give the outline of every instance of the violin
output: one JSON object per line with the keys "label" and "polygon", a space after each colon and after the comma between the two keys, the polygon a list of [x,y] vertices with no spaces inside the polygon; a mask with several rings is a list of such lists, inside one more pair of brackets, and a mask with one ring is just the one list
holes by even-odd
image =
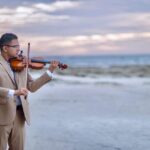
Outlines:
{"label": "violin", "polygon": [[[11,67],[14,72],[20,72],[25,68],[27,67],[27,64],[29,68],[38,70],[43,69],[46,64],[50,64],[51,62],[52,61],[42,59],[40,58],[39,60],[38,56],[36,59],[36,57],[26,60],[26,58],[22,55],[22,51],[21,54],[16,57],[10,58],[9,61]],[[59,63],[58,66],[61,70],[67,69],[68,65],[67,67],[67,64]]]}

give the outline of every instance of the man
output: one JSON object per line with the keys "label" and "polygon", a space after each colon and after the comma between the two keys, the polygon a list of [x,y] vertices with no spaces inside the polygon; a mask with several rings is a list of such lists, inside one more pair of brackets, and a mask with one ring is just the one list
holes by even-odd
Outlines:
{"label": "man", "polygon": [[[23,71],[19,72],[13,72],[10,66],[9,62],[9,58],[17,56],[20,49],[18,39],[16,35],[11,33],[6,33],[1,36],[0,43],[1,54],[0,55],[0,150],[6,150],[7,148],[7,143],[9,146],[9,150],[24,150],[25,136],[25,121],[29,124],[30,124],[29,109],[28,94],[28,90],[32,92],[34,92],[52,79],[53,72],[57,67],[59,63],[58,61],[52,61],[51,64],[48,69],[42,76],[35,80],[32,79],[30,75],[26,76],[27,71],[26,67]],[[27,77],[27,82],[26,80]]]}

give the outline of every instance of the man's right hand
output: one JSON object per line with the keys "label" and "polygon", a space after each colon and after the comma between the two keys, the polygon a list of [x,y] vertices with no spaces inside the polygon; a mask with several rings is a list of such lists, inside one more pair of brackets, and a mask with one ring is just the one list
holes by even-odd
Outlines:
{"label": "man's right hand", "polygon": [[17,96],[24,95],[22,96],[27,96],[28,94],[28,90],[25,88],[21,88],[17,90],[16,89],[14,95]]}

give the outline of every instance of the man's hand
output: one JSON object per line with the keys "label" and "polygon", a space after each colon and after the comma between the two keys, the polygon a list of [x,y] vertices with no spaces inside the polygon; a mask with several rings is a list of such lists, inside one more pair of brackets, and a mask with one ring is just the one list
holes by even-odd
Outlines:
{"label": "man's hand", "polygon": [[52,72],[58,67],[59,63],[59,61],[54,61],[56,60],[52,61],[51,62],[51,63],[48,69],[49,69],[50,72]]}
{"label": "man's hand", "polygon": [[28,90],[25,88],[21,88],[17,90],[16,89],[14,95],[17,96],[24,95],[22,96],[27,96],[28,94]]}

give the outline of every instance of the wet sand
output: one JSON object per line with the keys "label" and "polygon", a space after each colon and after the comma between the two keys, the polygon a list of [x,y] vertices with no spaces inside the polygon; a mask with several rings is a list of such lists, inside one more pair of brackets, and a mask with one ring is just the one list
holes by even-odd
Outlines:
{"label": "wet sand", "polygon": [[150,84],[114,84],[110,83],[102,84],[92,84],[82,83],[78,84],[61,82],[51,82],[35,93],[31,94],[30,95],[31,122],[31,126],[27,128],[26,150],[149,150],[150,144]]}

